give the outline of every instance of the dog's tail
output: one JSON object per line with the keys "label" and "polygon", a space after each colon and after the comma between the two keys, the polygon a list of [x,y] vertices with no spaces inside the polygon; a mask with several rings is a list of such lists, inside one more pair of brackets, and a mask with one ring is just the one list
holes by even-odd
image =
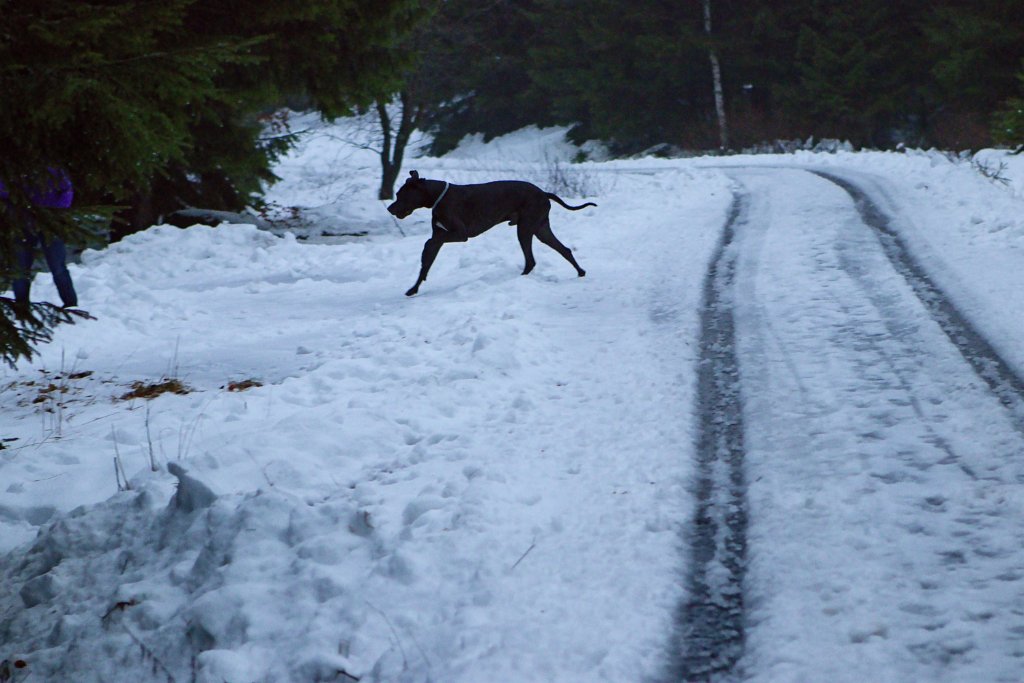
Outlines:
{"label": "dog's tail", "polygon": [[555,201],[563,207],[567,209],[575,211],[591,206],[598,206],[592,202],[587,202],[578,206],[571,206],[567,204],[560,198],[556,195],[552,193],[544,193],[548,198]]}

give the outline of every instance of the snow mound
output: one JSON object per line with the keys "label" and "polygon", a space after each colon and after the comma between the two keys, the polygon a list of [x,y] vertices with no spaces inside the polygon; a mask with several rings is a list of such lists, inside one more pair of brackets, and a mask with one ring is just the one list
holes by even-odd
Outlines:
{"label": "snow mound", "polygon": [[370,670],[383,652],[355,644],[357,628],[367,619],[368,604],[355,588],[360,568],[375,554],[374,531],[366,516],[342,494],[335,499],[307,501],[272,490],[221,496],[174,464],[170,468],[180,482],[169,504],[160,505],[161,491],[152,486],[118,495],[90,509],[80,508],[42,529],[32,547],[16,563],[12,556],[2,568],[4,584],[10,587],[0,604],[6,617],[0,624],[0,638],[10,649],[35,652],[28,665],[39,679],[82,682],[123,680],[123,672],[151,669],[155,678],[176,678],[189,671],[197,681],[250,680],[292,681],[343,680],[341,672]]}
{"label": "snow mound", "polygon": [[494,138],[485,142],[484,135],[479,133],[466,136],[455,149],[445,155],[446,159],[487,162],[501,161],[506,162],[564,162],[571,161],[581,149],[566,139],[567,128],[561,126],[542,128],[530,126],[523,129]]}

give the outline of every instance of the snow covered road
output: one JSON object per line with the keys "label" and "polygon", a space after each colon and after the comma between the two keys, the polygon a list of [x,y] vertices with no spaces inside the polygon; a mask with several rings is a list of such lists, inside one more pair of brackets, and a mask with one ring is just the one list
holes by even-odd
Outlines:
{"label": "snow covered road", "polygon": [[749,517],[747,652],[738,666],[748,680],[952,680],[1019,681],[1024,643],[1021,627],[1024,604],[1024,533],[1017,513],[1024,476],[1024,441],[1018,422],[975,371],[885,253],[876,230],[864,223],[849,193],[829,180],[802,171],[731,171],[750,191],[752,216],[738,236],[737,333],[745,408]]}
{"label": "snow covered road", "polygon": [[[312,207],[342,230],[350,219],[371,233],[366,239],[306,244],[243,226],[155,228],[85,257],[71,272],[96,321],[62,329],[36,362],[2,374],[0,477],[0,659],[23,659],[30,682],[195,681],[206,683],[352,681],[464,683],[700,680],[801,681],[1017,681],[1024,661],[1024,444],[1019,389],[1024,343],[1012,334],[1024,320],[1023,200],[932,156],[858,155],[604,162],[578,167],[599,208],[573,213],[553,209],[552,225],[589,274],[581,280],[558,256],[537,245],[537,270],[525,278],[514,233],[502,225],[468,244],[445,246],[418,297],[406,299],[430,225],[417,213],[398,231],[374,196],[375,165],[312,142],[283,163],[277,202],[344,196],[344,204]],[[486,145],[415,163],[421,175],[463,183],[514,177],[540,180],[536,163],[510,159],[517,148],[548,159],[553,133],[534,132],[491,153]],[[133,383],[174,375],[192,393],[121,401]],[[122,459],[132,490],[118,492],[110,463]],[[33,288],[43,298],[54,295],[45,273]],[[248,379],[262,385],[231,392],[227,384]]]}

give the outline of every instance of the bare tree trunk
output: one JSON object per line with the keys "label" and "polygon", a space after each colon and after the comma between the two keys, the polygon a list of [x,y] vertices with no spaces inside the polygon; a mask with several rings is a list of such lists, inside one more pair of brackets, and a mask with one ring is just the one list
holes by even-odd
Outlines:
{"label": "bare tree trunk", "polygon": [[382,169],[382,177],[378,198],[382,200],[392,199],[394,184],[398,171],[392,168],[391,157],[392,140],[391,121],[386,105],[382,100],[378,99],[375,103],[380,122],[382,137],[382,144],[380,154]]}
{"label": "bare tree trunk", "polygon": [[397,131],[392,130],[393,123],[387,110],[387,103],[379,99],[375,102],[381,126],[382,138],[381,156],[382,168],[382,176],[379,199],[389,200],[394,198],[394,186],[401,170],[405,149],[418,121],[419,108],[413,104],[412,97],[408,91],[403,90],[399,95],[401,106]]}
{"label": "bare tree trunk", "polygon": [[[720,148],[724,150],[729,148],[729,139],[725,108],[720,65],[714,47],[709,45],[709,56],[712,68],[715,104],[720,136]],[[703,0],[704,26],[705,32],[710,39],[712,33],[711,14],[711,0]]]}

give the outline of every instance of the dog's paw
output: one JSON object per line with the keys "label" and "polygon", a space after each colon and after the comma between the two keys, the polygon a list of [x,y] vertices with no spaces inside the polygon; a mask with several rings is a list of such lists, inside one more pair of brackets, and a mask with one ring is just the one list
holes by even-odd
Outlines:
{"label": "dog's paw", "polygon": [[418,292],[418,286],[416,286],[406,291],[405,296],[410,297],[416,295]]}

